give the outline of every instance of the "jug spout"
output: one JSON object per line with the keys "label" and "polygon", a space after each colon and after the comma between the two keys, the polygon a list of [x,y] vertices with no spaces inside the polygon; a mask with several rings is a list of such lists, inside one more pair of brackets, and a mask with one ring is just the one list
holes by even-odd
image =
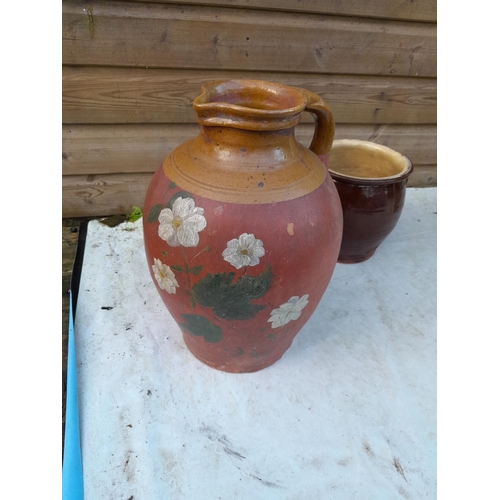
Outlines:
{"label": "jug spout", "polygon": [[252,131],[274,131],[287,129],[299,124],[301,112],[305,109],[307,102],[306,97],[301,90],[293,87],[256,80],[229,80],[211,82],[202,86],[201,93],[194,101],[194,108],[198,116],[198,122],[203,126],[221,126]]}

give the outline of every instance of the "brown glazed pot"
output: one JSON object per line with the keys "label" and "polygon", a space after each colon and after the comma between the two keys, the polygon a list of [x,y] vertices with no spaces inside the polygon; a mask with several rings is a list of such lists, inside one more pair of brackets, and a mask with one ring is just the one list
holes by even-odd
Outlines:
{"label": "brown glazed pot", "polygon": [[369,259],[381,243],[394,229],[403,209],[407,180],[413,169],[412,164],[408,158],[389,148],[372,142],[346,139],[333,142],[329,159],[329,172],[335,183],[341,200],[344,220],[343,237],[338,261],[342,263],[358,263]]}
{"label": "brown glazed pot", "polygon": [[[342,229],[342,211],[337,191],[327,169],[328,154],[333,140],[334,124],[330,109],[319,96],[306,90],[261,81],[234,80],[208,83],[194,102],[200,128],[199,136],[182,144],[169,155],[153,176],[144,203],[144,235],[147,260],[153,281],[167,308],[180,327],[187,347],[199,360],[216,369],[231,372],[252,372],[269,366],[280,358],[316,308],[331,278],[340,248]],[[303,111],[311,112],[316,120],[316,127],[310,150],[295,141],[294,131]]]}

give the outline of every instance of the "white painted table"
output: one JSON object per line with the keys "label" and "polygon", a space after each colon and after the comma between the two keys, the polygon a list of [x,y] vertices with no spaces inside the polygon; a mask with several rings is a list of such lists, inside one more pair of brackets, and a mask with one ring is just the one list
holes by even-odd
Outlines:
{"label": "white painted table", "polygon": [[216,371],[196,360],[185,347],[180,330],[163,305],[150,278],[143,249],[141,220],[111,229],[93,220],[89,225],[75,326],[78,365],[81,429],[86,500],[221,500],[432,499],[436,496],[436,188],[408,189],[406,204],[397,227],[368,262],[352,265],[337,265],[333,278],[317,310],[280,361],[263,371],[250,374],[232,374]]}

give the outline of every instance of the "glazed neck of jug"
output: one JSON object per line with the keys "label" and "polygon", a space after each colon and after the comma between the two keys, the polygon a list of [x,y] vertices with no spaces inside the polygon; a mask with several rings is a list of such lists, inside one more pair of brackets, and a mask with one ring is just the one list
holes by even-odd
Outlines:
{"label": "glazed neck of jug", "polygon": [[307,111],[313,114],[316,126],[310,150],[318,156],[324,165],[328,168],[328,158],[334,135],[334,123],[333,116],[328,106],[321,97],[314,93],[304,89],[256,80],[231,80],[211,82],[203,86],[201,94],[194,100],[194,108],[198,116],[198,121],[201,126],[201,136],[210,148],[212,155],[223,159],[237,150],[248,155],[248,161],[258,162],[261,155],[272,156],[275,164],[283,163],[296,155],[298,146],[294,134],[294,128],[300,121],[302,112]]}

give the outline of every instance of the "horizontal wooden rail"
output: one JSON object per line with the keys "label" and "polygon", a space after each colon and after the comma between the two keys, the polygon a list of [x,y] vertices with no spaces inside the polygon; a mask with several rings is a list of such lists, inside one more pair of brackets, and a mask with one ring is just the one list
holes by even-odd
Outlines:
{"label": "horizontal wooden rail", "polygon": [[291,12],[280,12],[205,6],[190,6],[174,4],[120,2],[109,2],[85,4],[78,0],[64,0],[62,11],[63,44],[62,57],[63,64],[80,65],[241,70],[332,74],[336,73],[436,77],[437,29],[435,24],[316,15]]}
{"label": "horizontal wooden rail", "polygon": [[[198,134],[199,128],[197,124],[171,124],[169,125],[71,125],[63,126],[62,156],[63,160],[63,175],[137,173],[154,172],[168,154],[177,146]],[[409,157],[414,164],[433,164],[437,162],[436,126],[432,125],[425,126],[359,125],[337,124],[335,138],[368,140],[385,145]],[[313,133],[313,124],[302,124],[297,127],[296,136],[299,141],[306,146],[310,145]]]}
{"label": "horizontal wooden rail", "polygon": [[[307,88],[321,95],[331,107],[337,122],[345,123],[406,124],[423,124],[436,123],[436,110],[437,88],[436,79],[366,76],[320,75],[255,72],[176,70],[125,68],[65,67],[63,69],[63,123],[93,123],[97,124],[114,123],[195,123],[196,117],[191,103],[200,92],[201,85],[207,81],[234,78],[255,78]],[[305,116],[303,120],[313,120]]]}
{"label": "horizontal wooden rail", "polygon": [[[71,176],[64,176],[62,180],[62,195],[63,217],[93,217],[109,215],[130,213],[133,206],[142,207],[146,191],[152,177],[152,173],[131,173],[126,174],[79,175]],[[420,166],[416,165],[413,173],[409,180],[408,186],[412,187],[437,185],[436,165],[428,165]]]}
{"label": "horizontal wooden rail", "polygon": [[97,175],[63,176],[62,181],[62,208],[63,217],[88,217],[104,215],[123,214],[129,213],[133,206],[142,206],[147,188],[152,177],[152,173],[137,173],[133,174],[113,174]]}
{"label": "horizontal wooden rail", "polygon": [[173,4],[178,3],[194,5],[260,9],[280,11],[352,16],[416,21],[431,22],[437,22],[437,0],[376,0],[351,0],[347,2],[327,0],[200,0],[161,0],[136,0],[134,1]]}

